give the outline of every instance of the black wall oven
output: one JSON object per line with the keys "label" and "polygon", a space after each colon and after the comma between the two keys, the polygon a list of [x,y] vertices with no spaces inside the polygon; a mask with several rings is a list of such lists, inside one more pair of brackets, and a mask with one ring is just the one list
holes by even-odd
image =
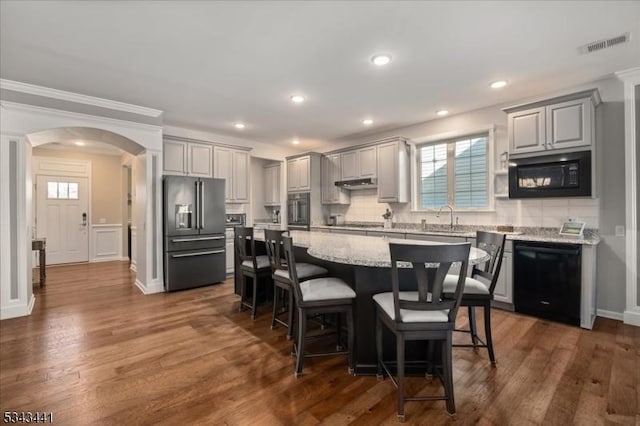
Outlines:
{"label": "black wall oven", "polygon": [[509,198],[581,197],[592,196],[591,151],[574,152],[574,153],[549,155],[517,159],[510,159],[509,166]]}

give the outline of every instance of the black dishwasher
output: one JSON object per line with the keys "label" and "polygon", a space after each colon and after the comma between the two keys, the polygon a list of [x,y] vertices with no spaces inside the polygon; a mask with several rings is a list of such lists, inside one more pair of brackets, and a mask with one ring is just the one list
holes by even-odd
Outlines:
{"label": "black dishwasher", "polygon": [[530,242],[514,242],[514,293],[515,311],[574,325],[580,325],[581,273],[581,246],[572,244],[561,244]]}

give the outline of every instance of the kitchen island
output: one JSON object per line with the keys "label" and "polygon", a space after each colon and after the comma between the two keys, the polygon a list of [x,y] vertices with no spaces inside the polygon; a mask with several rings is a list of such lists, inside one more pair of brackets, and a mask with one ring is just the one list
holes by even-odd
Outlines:
{"label": "kitchen island", "polygon": [[[291,231],[297,261],[317,264],[328,269],[330,274],[340,278],[352,286],[356,293],[354,309],[355,335],[354,357],[356,374],[375,374],[377,362],[375,346],[375,306],[372,298],[374,294],[391,291],[391,267],[389,243],[433,245],[444,244],[440,242],[397,240],[391,238],[348,235],[335,235],[317,232]],[[416,286],[414,276],[409,264],[400,264],[400,291],[415,290]],[[407,344],[407,358],[424,361],[426,352],[421,342],[412,342]],[[485,251],[472,247],[470,253],[469,266],[485,262],[490,257]],[[395,346],[392,334],[385,329],[385,359],[395,359]],[[264,233],[255,232],[256,241],[264,241]],[[438,265],[426,265],[433,267]]]}

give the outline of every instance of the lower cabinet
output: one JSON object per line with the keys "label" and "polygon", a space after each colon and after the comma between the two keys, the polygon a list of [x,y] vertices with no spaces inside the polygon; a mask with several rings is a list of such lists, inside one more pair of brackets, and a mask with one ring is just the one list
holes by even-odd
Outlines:
{"label": "lower cabinet", "polygon": [[494,292],[494,301],[513,304],[513,261],[512,252],[506,252],[507,247],[505,245],[505,252],[504,252],[500,271]]}
{"label": "lower cabinet", "polygon": [[226,245],[225,243],[226,255],[225,263],[226,269],[226,274],[228,275],[234,273],[234,232],[233,228],[227,228],[225,236],[226,236]]}

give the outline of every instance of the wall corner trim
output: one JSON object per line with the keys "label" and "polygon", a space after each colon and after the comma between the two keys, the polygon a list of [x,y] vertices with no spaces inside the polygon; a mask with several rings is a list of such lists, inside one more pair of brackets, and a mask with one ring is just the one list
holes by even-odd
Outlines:
{"label": "wall corner trim", "polygon": [[637,308],[626,310],[625,311],[623,315],[624,315],[624,323],[627,324],[636,326],[640,327],[640,307],[635,307]]}
{"label": "wall corner trim", "polygon": [[151,282],[147,284],[141,282],[140,280],[136,279],[135,284],[142,293],[146,295],[154,294],[159,293],[165,293],[164,286],[164,282],[156,280]]}

